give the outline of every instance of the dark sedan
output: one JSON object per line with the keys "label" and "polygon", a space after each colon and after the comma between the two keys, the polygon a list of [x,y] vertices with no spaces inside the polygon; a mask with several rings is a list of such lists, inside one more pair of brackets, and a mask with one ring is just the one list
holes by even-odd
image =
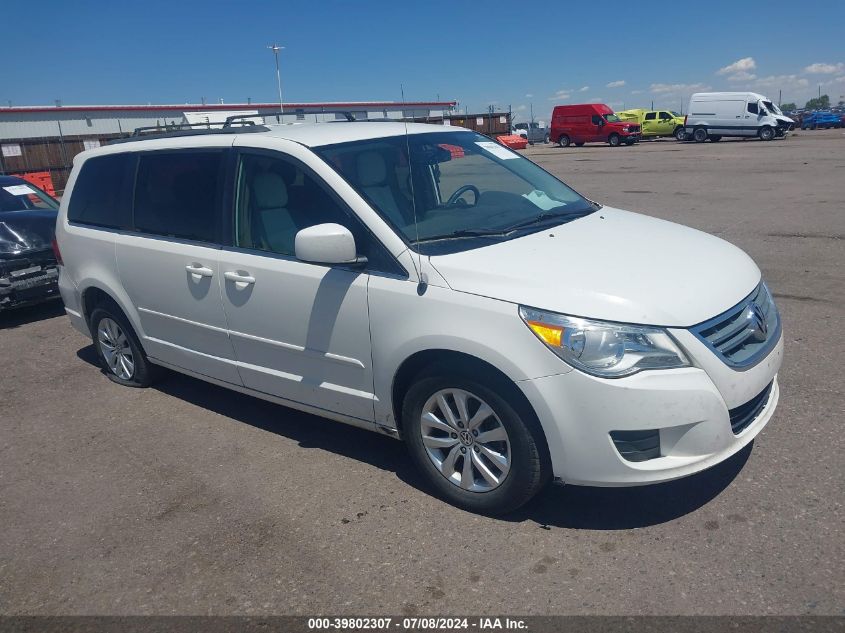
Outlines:
{"label": "dark sedan", "polygon": [[0,311],[53,299],[60,298],[57,285],[58,275],[57,261],[52,246],[58,206],[58,202],[36,186],[19,177],[11,176],[0,176]]}

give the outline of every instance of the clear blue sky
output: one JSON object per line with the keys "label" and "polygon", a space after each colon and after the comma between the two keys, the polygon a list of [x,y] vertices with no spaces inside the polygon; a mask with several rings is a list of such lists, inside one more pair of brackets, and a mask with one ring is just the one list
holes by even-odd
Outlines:
{"label": "clear blue sky", "polygon": [[[112,104],[214,102],[274,101],[277,97],[272,53],[264,47],[275,41],[287,47],[281,53],[284,101],[400,100],[400,84],[404,84],[406,100],[456,100],[473,112],[493,105],[526,116],[531,103],[537,118],[546,119],[554,103],[600,100],[618,109],[651,105],[679,110],[691,92],[704,89],[756,90],[776,99],[781,88],[784,100],[802,103],[817,93],[819,83],[835,102],[845,93],[845,1],[815,1],[807,14],[795,1],[713,0],[701,6],[709,21],[696,24],[689,2],[576,2],[569,0],[525,3],[494,0],[437,2],[360,0],[356,2],[260,0],[239,3],[218,1],[31,1],[4,0],[2,9],[4,62],[0,68],[0,106],[51,104],[58,98],[65,104]],[[654,11],[639,13],[635,7],[651,5]]]}

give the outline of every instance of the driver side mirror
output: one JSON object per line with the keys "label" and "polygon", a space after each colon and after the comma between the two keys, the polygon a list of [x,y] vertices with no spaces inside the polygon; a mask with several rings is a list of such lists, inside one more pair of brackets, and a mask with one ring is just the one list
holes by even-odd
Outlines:
{"label": "driver side mirror", "polygon": [[333,223],[325,223],[305,228],[298,231],[295,237],[295,257],[301,261],[318,264],[330,264],[363,265],[367,263],[367,257],[358,257],[354,238],[349,229],[341,225]]}

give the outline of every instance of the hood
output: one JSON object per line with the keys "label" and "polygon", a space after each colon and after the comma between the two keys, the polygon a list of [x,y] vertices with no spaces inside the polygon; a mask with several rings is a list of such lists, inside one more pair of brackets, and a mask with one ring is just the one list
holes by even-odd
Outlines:
{"label": "hood", "polygon": [[783,121],[787,123],[794,123],[793,119],[784,115],[774,115],[776,119]]}
{"label": "hood", "polygon": [[18,211],[0,212],[0,255],[12,254],[24,251],[49,249],[54,235],[57,214],[56,210],[32,210],[28,211]]}
{"label": "hood", "polygon": [[673,223],[638,214],[605,207],[590,215],[559,226],[519,238],[464,252],[430,257],[430,262],[452,289],[570,315],[637,324],[688,327],[710,319],[738,303],[751,292],[760,281],[760,271],[754,262],[740,249],[714,236]]}

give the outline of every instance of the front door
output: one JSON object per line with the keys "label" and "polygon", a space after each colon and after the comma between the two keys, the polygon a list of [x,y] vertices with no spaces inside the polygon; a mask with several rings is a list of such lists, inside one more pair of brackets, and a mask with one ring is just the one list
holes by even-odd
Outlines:
{"label": "front door", "polygon": [[115,255],[122,285],[138,312],[144,348],[151,357],[194,372],[231,383],[241,384],[229,338],[218,285],[219,221],[221,204],[224,149],[214,148],[184,151],[144,152],[140,154],[134,191],[134,231],[116,234]]}
{"label": "front door", "polygon": [[369,421],[373,419],[373,383],[367,295],[368,275],[366,271],[305,263],[295,258],[295,235],[301,228],[329,222],[341,224],[360,234],[352,225],[355,221],[306,165],[282,153],[245,150],[239,152],[231,246],[220,252],[220,291],[241,377],[246,387],[285,399]]}

